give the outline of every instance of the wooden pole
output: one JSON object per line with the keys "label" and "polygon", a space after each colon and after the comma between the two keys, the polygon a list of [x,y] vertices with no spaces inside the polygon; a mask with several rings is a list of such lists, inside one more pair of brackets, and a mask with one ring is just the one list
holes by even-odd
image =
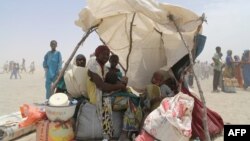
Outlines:
{"label": "wooden pole", "polygon": [[66,70],[74,56],[79,48],[85,41],[87,38],[94,30],[96,28],[100,25],[101,21],[100,23],[94,26],[89,29],[78,43],[75,48],[71,54],[69,58],[66,62],[63,68],[60,72],[57,78],[54,83],[51,84],[51,95],[54,94],[54,91],[58,83],[63,76]]}
{"label": "wooden pole", "polygon": [[136,13],[134,13],[132,19],[132,20],[130,24],[130,34],[129,38],[130,36],[129,41],[129,50],[126,61],[126,65],[125,76],[127,75],[127,72],[129,68],[129,59],[132,49],[133,38],[132,33],[133,29],[133,25]]}
{"label": "wooden pole", "polygon": [[197,76],[196,75],[194,71],[194,66],[192,53],[185,41],[181,32],[179,28],[174,19],[173,15],[169,15],[169,19],[173,22],[184,44],[184,45],[188,51],[189,55],[190,62],[192,71],[194,75],[195,79],[196,80],[199,92],[203,105],[203,114],[202,112],[203,116],[202,120],[203,122],[203,127],[205,131],[205,133],[206,141],[211,141],[211,139],[209,133],[207,122],[207,111],[205,97],[204,97],[202,89],[199,81]]}

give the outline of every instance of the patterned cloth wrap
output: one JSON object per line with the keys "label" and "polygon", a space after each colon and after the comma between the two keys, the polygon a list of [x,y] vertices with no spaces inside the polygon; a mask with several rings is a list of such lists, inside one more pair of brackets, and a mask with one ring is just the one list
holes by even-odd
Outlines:
{"label": "patterned cloth wrap", "polygon": [[[191,130],[192,112],[194,104],[194,99],[191,97],[187,95],[180,93],[175,96],[170,98],[164,98],[161,103],[160,106],[148,115],[145,120],[143,129],[152,136],[157,139],[163,141],[169,140],[174,141],[188,141],[191,136]],[[138,141],[140,140],[140,136],[138,136],[137,139]]]}
{"label": "patterned cloth wrap", "polygon": [[113,137],[114,132],[112,122],[112,113],[111,102],[109,97],[103,97],[102,100],[103,100],[102,103],[102,122],[103,134],[104,136]]}

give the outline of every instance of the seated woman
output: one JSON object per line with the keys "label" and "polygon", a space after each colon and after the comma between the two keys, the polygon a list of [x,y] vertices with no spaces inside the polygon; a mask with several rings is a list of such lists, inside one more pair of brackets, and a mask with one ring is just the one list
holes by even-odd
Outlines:
{"label": "seated woman", "polygon": [[[108,139],[112,137],[113,135],[112,125],[111,120],[111,102],[110,98],[111,98],[109,93],[115,91],[125,91],[127,90],[126,85],[127,81],[126,81],[122,83],[109,83],[105,82],[105,77],[109,70],[105,65],[107,62],[109,58],[110,51],[108,47],[103,45],[100,45],[95,51],[96,60],[89,61],[88,66],[88,75],[90,79],[87,82],[88,95],[90,100],[90,103],[95,104],[97,107],[97,112],[99,116],[99,117],[102,121],[103,133],[104,138]],[[126,121],[128,121],[124,118],[123,132],[121,134],[119,140],[124,141],[128,140],[127,133],[129,130],[129,126],[128,128]],[[125,80],[127,79],[122,79]],[[108,94],[106,93],[109,92]]]}
{"label": "seated woman", "polygon": [[75,99],[78,101],[73,118],[76,119],[80,104],[81,104],[84,99],[87,99],[86,84],[87,69],[85,68],[86,64],[86,59],[84,55],[82,54],[78,54],[75,59],[72,68],[68,69],[64,74],[64,77],[61,78],[57,86],[56,93],[64,93],[68,95],[70,99]]}

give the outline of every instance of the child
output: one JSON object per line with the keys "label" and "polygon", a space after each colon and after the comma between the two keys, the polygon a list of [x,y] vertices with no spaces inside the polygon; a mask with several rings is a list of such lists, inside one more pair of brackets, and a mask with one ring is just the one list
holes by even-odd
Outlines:
{"label": "child", "polygon": [[152,84],[148,85],[147,88],[147,95],[145,100],[144,103],[146,107],[145,108],[150,112],[154,110],[154,109],[158,107],[162,99],[166,97],[171,97],[175,95],[175,94],[168,85],[166,85],[164,77],[163,71],[156,71],[153,75],[151,81]]}
{"label": "child", "polygon": [[119,57],[117,55],[113,54],[114,55],[111,55],[109,60],[110,66],[109,71],[106,75],[105,80],[107,83],[115,84],[117,82],[122,79],[122,71],[121,73],[120,69],[117,68],[117,66],[119,62]]}

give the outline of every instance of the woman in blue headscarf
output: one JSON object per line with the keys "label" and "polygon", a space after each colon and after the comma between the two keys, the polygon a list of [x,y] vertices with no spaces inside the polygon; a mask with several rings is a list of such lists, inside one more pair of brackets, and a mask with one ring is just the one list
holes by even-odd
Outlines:
{"label": "woman in blue headscarf", "polygon": [[242,57],[242,70],[244,82],[244,89],[247,89],[248,86],[250,86],[250,50],[245,50]]}

